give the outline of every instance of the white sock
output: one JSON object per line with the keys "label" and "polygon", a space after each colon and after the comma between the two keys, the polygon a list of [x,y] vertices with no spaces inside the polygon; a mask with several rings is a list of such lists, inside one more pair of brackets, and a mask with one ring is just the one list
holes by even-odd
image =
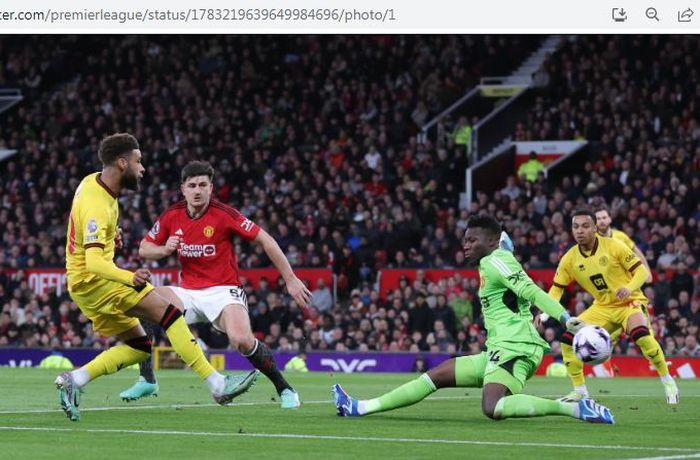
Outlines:
{"label": "white sock", "polygon": [[660,376],[660,380],[664,383],[667,383],[674,382],[673,376],[672,378],[670,374],[668,374],[664,376]]}
{"label": "white sock", "polygon": [[577,386],[574,387],[574,389],[579,393],[587,397],[589,396],[589,394],[587,388],[585,384]]}
{"label": "white sock", "polygon": [[90,375],[86,370],[82,367],[76,370],[71,371],[71,376],[74,382],[78,387],[82,387],[86,385],[91,379]]}
{"label": "white sock", "polygon": [[211,393],[215,395],[219,395],[223,392],[225,385],[225,379],[224,375],[220,374],[221,373],[215,371],[210,375],[206,378],[206,382],[209,389]]}
{"label": "white sock", "polygon": [[377,398],[374,399],[365,401],[363,400],[358,400],[357,409],[359,414],[362,415],[366,414],[368,410],[367,405],[368,401],[372,406],[378,406],[378,402]]}

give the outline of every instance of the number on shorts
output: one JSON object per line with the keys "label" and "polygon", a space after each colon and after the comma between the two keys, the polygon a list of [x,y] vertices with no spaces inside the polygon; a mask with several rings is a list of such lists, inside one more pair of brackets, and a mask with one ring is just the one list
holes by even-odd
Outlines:
{"label": "number on shorts", "polygon": [[234,303],[238,303],[247,306],[247,296],[243,288],[239,287],[234,287],[229,290],[230,293],[234,301]]}
{"label": "number on shorts", "polygon": [[497,363],[501,360],[500,359],[499,351],[495,350],[489,352],[489,361],[492,362]]}

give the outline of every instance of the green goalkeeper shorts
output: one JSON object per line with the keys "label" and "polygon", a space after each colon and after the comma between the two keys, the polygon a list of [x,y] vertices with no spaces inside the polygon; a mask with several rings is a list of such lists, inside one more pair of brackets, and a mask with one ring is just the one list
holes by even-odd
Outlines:
{"label": "green goalkeeper shorts", "polygon": [[540,364],[544,351],[542,347],[535,345],[528,345],[514,344],[519,350],[493,347],[489,350],[476,355],[459,357],[455,361],[455,378],[457,387],[481,387],[490,383],[496,383],[506,386],[512,394],[521,393],[527,380],[532,377]]}

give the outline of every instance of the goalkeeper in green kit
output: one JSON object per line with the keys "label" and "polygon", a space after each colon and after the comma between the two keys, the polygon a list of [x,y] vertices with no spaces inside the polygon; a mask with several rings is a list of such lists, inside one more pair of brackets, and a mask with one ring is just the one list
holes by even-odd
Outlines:
{"label": "goalkeeper in green kit", "polygon": [[479,293],[487,333],[486,351],[479,354],[449,359],[417,378],[377,398],[365,400],[351,398],[337,383],[332,390],[339,416],[359,416],[396,409],[417,403],[439,389],[457,387],[483,388],[482,409],[484,415],[494,420],[551,415],[567,416],[589,422],[613,424],[614,419],[609,409],[589,399],[569,403],[521,394],[524,384],[535,372],[549,346],[539,335],[532,323],[530,304],[534,304],[553,318],[558,318],[574,334],[584,325],[575,317],[570,317],[560,304],[551,298],[532,281],[509,250],[501,248],[501,236],[501,225],[491,216],[473,216],[468,221],[462,243],[465,257],[468,262],[478,266],[481,283]]}

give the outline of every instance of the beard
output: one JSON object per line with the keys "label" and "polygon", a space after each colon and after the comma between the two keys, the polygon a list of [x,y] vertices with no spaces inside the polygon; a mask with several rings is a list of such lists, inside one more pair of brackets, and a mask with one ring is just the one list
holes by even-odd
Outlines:
{"label": "beard", "polygon": [[129,168],[121,178],[121,187],[125,189],[133,190],[138,191],[139,187],[139,180],[137,176]]}

